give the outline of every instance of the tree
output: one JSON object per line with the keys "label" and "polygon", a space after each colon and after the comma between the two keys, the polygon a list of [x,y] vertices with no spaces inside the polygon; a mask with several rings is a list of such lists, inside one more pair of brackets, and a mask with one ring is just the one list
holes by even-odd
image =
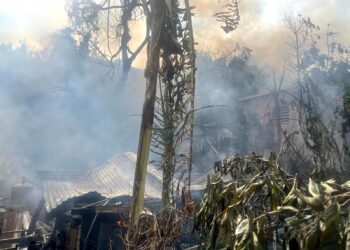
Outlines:
{"label": "tree", "polygon": [[153,132],[153,136],[152,151],[159,155],[161,159],[160,164],[163,170],[163,190],[162,201],[164,209],[172,204],[171,199],[173,192],[173,181],[175,172],[178,171],[189,174],[190,172],[188,159],[190,157],[184,148],[191,148],[191,145],[185,143],[186,139],[191,140],[193,119],[194,99],[193,101],[195,83],[194,48],[193,36],[191,24],[191,9],[189,6],[184,10],[181,9],[179,4],[174,1],[172,7],[173,13],[168,13],[169,21],[164,37],[165,42],[161,55],[162,63],[160,67],[159,78],[159,95],[156,100],[156,109],[155,124]]}
{"label": "tree", "polygon": [[[162,201],[164,207],[168,207],[170,203],[171,184],[174,172],[176,146],[182,140],[183,136],[187,131],[185,127],[189,124],[193,123],[194,101],[194,50],[193,33],[191,25],[190,12],[188,3],[186,4],[187,8],[184,16],[187,23],[186,29],[181,29],[181,21],[179,21],[179,16],[181,12],[176,1],[151,0],[149,14],[151,38],[148,47],[148,57],[146,71],[146,93],[143,109],[138,152],[135,174],[132,205],[130,215],[130,226],[128,236],[128,242],[136,243],[137,235],[136,228],[138,223],[143,205],[145,182],[145,178],[149,154],[153,121],[155,113],[154,107],[156,98],[156,91],[158,71],[159,69],[159,89],[160,96],[158,100],[160,108],[160,118],[157,119],[162,128],[153,131],[153,135],[159,135],[160,141],[156,141],[165,147],[161,150],[163,169],[163,190]],[[190,113],[186,108],[190,102]],[[189,135],[193,137],[193,130]],[[159,63],[160,59],[162,63],[160,68]],[[190,125],[191,131],[194,125]],[[189,98],[185,99],[186,94]],[[186,122],[190,119],[190,123]]]}
{"label": "tree", "polygon": [[72,27],[79,40],[89,46],[97,55],[101,57],[114,69],[121,60],[121,70],[117,70],[120,75],[118,81],[118,92],[122,92],[127,83],[128,75],[134,61],[138,55],[147,44],[149,40],[149,26],[145,20],[145,37],[140,41],[133,41],[138,44],[135,50],[131,50],[130,43],[132,39],[129,26],[131,22],[137,21],[142,22],[145,18],[149,18],[149,12],[147,4],[144,0],[104,0],[98,4],[91,0],[71,0],[68,5],[68,13]]}
{"label": "tree", "polygon": [[[119,57],[123,66],[119,80],[120,84],[125,85],[126,79],[134,60],[147,43],[147,64],[145,72],[146,84],[145,102],[143,107],[138,152],[135,174],[132,205],[130,215],[131,230],[129,240],[133,235],[133,228],[137,225],[143,205],[143,200],[145,185],[145,180],[151,140],[156,96],[157,78],[160,78],[159,83],[164,85],[160,93],[165,94],[157,99],[164,111],[158,121],[165,122],[166,126],[161,134],[167,137],[166,148],[163,153],[164,184],[163,197],[163,204],[169,204],[170,184],[173,178],[174,168],[175,146],[183,139],[183,135],[188,132],[188,124],[193,123],[194,92],[190,89],[194,89],[194,48],[193,33],[191,25],[188,1],[186,12],[178,7],[178,1],[151,0],[150,2],[135,0],[123,0],[117,1],[105,0],[98,4],[91,0],[80,0],[71,2],[68,8],[71,24],[80,40],[85,44],[89,42],[90,48],[113,67]],[[131,38],[129,30],[130,21],[145,20],[145,37],[135,51],[131,51],[129,44]],[[228,12],[234,11],[233,16],[238,13],[237,3],[234,10],[227,4]],[[180,22],[187,23],[187,27],[182,30]],[[184,19],[179,21],[180,12]],[[231,22],[227,25],[235,25]],[[194,127],[190,125],[190,130]],[[190,132],[190,136],[194,135]]]}
{"label": "tree", "polygon": [[220,7],[222,8],[213,15],[217,18],[218,23],[222,23],[222,24],[221,28],[227,33],[234,31],[238,26],[239,24],[240,18],[238,4],[237,0],[228,0],[222,2],[226,2]]}
{"label": "tree", "polygon": [[[294,53],[292,67],[296,72],[297,77],[296,80],[298,88],[297,94],[295,97],[298,111],[300,132],[305,145],[304,152],[296,153],[300,156],[303,155],[304,161],[312,164],[316,173],[323,175],[325,170],[334,169],[344,171],[344,154],[341,152],[347,147],[342,146],[338,138],[337,132],[337,116],[333,115],[339,102],[336,96],[337,91],[344,88],[346,81],[345,81],[349,64],[346,58],[346,50],[340,45],[336,43],[329,44],[330,36],[334,33],[327,31],[327,53],[322,53],[318,46],[320,40],[319,27],[312,23],[310,18],[287,16],[285,20],[287,27],[292,35],[288,41]],[[338,48],[338,56],[333,52]],[[336,92],[329,92],[331,90],[335,90]]]}

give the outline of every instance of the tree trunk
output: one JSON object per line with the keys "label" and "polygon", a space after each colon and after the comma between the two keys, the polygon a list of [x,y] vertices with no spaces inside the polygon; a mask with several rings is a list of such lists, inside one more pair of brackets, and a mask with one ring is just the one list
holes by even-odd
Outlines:
{"label": "tree trunk", "polygon": [[118,94],[123,94],[124,90],[127,85],[128,77],[131,69],[132,63],[131,61],[126,59],[127,60],[123,60],[122,71],[119,73],[121,74],[119,78],[117,83],[116,88]]}
{"label": "tree trunk", "polygon": [[171,203],[172,183],[175,166],[173,160],[174,156],[173,151],[173,145],[169,143],[173,141],[170,139],[171,140],[167,142],[170,144],[165,145],[165,150],[162,161],[163,169],[163,180],[162,201],[162,207],[165,208],[170,207]]}
{"label": "tree trunk", "polygon": [[163,116],[164,128],[161,133],[163,133],[162,137],[164,138],[164,151],[162,155],[163,180],[162,199],[162,207],[165,208],[169,207],[171,203],[171,199],[173,174],[175,170],[175,164],[174,159],[175,155],[174,148],[174,122],[173,118],[174,112],[173,108],[171,104],[172,86],[172,82],[165,82],[164,93],[161,97],[161,103]]}
{"label": "tree trunk", "polygon": [[133,2],[128,0],[129,1],[123,1],[125,6],[122,13],[121,18],[121,24],[123,32],[122,32],[120,48],[121,49],[122,61],[122,69],[120,78],[118,80],[117,87],[118,93],[122,93],[124,89],[127,84],[128,76],[129,73],[131,68],[132,60],[129,58],[128,51],[129,50],[128,45],[131,38],[130,34],[129,25],[129,21],[131,21],[132,17],[132,11],[134,8],[134,4]]}
{"label": "tree trunk", "polygon": [[164,17],[164,10],[165,4],[164,0],[150,0],[151,8],[151,39],[148,48],[148,58],[145,72],[146,82],[146,86],[145,99],[143,107],[138,150],[134,181],[133,190],[133,196],[130,214],[130,226],[128,234],[128,240],[133,239],[134,230],[138,223],[143,207],[146,175],[151,139],[153,123],[156,92],[157,79],[159,66],[160,46]]}
{"label": "tree trunk", "polygon": [[186,191],[190,192],[191,180],[192,164],[193,160],[192,156],[193,152],[193,143],[194,121],[194,117],[195,95],[195,75],[196,71],[195,58],[196,57],[195,52],[195,46],[193,30],[192,22],[191,9],[189,2],[189,0],[185,0],[186,14],[187,23],[190,39],[190,49],[189,53],[190,58],[191,70],[190,74],[191,74],[190,82],[191,89],[191,93],[190,122],[190,131],[189,140],[188,163],[188,167],[187,165],[188,171],[188,179],[186,183],[185,182]]}

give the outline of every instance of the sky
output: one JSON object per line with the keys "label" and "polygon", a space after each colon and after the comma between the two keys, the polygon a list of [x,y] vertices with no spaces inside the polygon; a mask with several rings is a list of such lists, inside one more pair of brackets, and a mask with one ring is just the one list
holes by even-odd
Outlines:
{"label": "sky", "polygon": [[311,18],[314,23],[320,26],[326,34],[327,24],[330,23],[334,31],[340,32],[338,40],[348,46],[350,46],[350,34],[346,27],[350,20],[350,0],[240,0],[239,2],[241,19],[240,24],[236,30],[226,35],[212,17],[212,11],[217,5],[217,1],[211,0],[195,0],[198,16],[194,23],[196,30],[196,38],[199,49],[204,49],[208,48],[213,52],[221,53],[222,51],[229,50],[237,43],[252,49],[255,57],[262,63],[275,65],[282,64],[286,56],[285,51],[287,51],[285,39],[287,35],[283,20],[286,14],[300,14]]}
{"label": "sky", "polygon": [[[285,35],[286,37],[283,21],[284,15],[292,13],[308,16],[326,33],[327,24],[331,23],[333,31],[340,32],[337,40],[347,46],[350,46],[350,34],[345,27],[350,21],[350,0],[239,0],[241,20],[238,29],[228,34],[221,30],[220,26],[212,15],[217,8],[229,0],[191,0],[195,8],[194,26],[197,49],[202,50],[208,50],[217,55],[232,49],[236,43],[251,48],[258,63],[270,65],[282,65],[287,55],[282,53],[286,50]],[[18,44],[25,41],[34,49],[39,50],[44,47],[48,38],[54,31],[68,24],[65,10],[66,0],[0,0],[0,42]],[[136,67],[143,67],[145,60],[145,52],[135,62]],[[138,38],[139,31],[135,30],[134,37]]]}
{"label": "sky", "polygon": [[15,45],[25,41],[34,49],[41,49],[44,45],[43,41],[46,40],[49,35],[56,30],[68,24],[65,10],[66,0],[0,0],[0,42],[5,43],[14,43]]}

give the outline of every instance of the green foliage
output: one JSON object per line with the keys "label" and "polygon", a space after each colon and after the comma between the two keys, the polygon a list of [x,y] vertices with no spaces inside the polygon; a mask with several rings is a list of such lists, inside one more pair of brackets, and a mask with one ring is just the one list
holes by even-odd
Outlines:
{"label": "green foliage", "polygon": [[298,249],[344,249],[346,244],[349,244],[349,212],[350,186],[349,181],[340,186],[333,178],[327,181],[319,181],[311,178],[307,181],[292,176],[280,169],[273,156],[268,161],[259,156],[251,156],[247,157],[236,157],[216,163],[215,169],[218,175],[208,179],[207,189],[197,214],[195,229],[201,234],[201,249],[266,249],[275,246],[279,249],[284,249],[298,246]]}

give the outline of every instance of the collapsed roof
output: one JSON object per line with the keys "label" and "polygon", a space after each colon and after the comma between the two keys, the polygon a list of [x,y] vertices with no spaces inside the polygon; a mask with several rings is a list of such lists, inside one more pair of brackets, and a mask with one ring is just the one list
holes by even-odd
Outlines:
{"label": "collapsed roof", "polygon": [[[132,196],[135,169],[137,157],[135,153],[127,152],[114,157],[105,164],[99,167],[86,172],[78,179],[71,181],[43,180],[43,188],[46,210],[50,212],[72,199],[93,193],[97,193],[106,198],[111,198],[125,196]],[[149,164],[147,169],[145,193],[145,198],[156,199],[161,199],[162,181],[162,172],[158,170],[155,166]]]}

